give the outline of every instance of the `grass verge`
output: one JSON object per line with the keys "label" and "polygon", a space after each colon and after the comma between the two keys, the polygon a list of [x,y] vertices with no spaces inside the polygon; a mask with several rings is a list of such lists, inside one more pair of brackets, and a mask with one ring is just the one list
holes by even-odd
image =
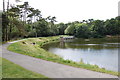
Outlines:
{"label": "grass verge", "polygon": [[[2,59],[2,63],[3,61],[2,66],[2,78],[46,78],[46,79],[48,78],[40,74],[27,70],[23,68],[18,65],[11,62],[3,58]],[[0,68],[0,70],[1,70],[1,69]]]}
{"label": "grass verge", "polygon": [[116,72],[104,69],[105,68],[100,68],[96,65],[84,64],[82,61],[80,62],[79,63],[68,60],[64,60],[64,59],[54,54],[47,51],[42,48],[41,47],[45,44],[47,44],[53,42],[59,41],[59,37],[61,36],[53,36],[55,37],[50,37],[34,38],[29,38],[26,40],[11,44],[8,48],[8,50],[18,53],[34,57],[39,58],[45,60],[51,61],[63,64],[76,67],[81,68],[87,69],[90,70],[99,72],[106,73],[118,76],[118,72]]}
{"label": "grass verge", "polygon": [[0,56],[0,80],[2,79],[2,58]]}

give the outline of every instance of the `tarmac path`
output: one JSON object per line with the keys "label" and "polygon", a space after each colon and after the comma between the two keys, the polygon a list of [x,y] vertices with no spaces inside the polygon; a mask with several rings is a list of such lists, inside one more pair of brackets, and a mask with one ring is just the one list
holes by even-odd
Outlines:
{"label": "tarmac path", "polygon": [[7,50],[7,47],[11,44],[16,42],[18,41],[12,41],[14,42],[9,42],[0,46],[0,49],[2,46],[2,57],[14,63],[19,65],[24,68],[31,71],[39,73],[46,76],[50,78],[117,78],[119,77],[103,73],[92,71],[80,68],[76,68],[74,67],[61,64],[48,61],[47,61],[40,59],[39,59],[25,55],[20,54],[12,52]]}

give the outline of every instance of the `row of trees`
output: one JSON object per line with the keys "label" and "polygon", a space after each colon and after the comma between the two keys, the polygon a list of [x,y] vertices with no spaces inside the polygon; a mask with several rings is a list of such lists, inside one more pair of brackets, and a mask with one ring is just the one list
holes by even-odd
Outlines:
{"label": "row of trees", "polygon": [[91,37],[95,38],[99,38],[103,37],[107,35],[120,35],[120,18],[118,15],[118,17],[110,19],[105,20],[107,21],[99,20],[95,20],[91,19],[87,20],[83,20],[82,22],[77,22],[77,21],[70,24],[65,31],[65,34],[73,35],[77,37],[87,38],[91,38]]}
{"label": "row of trees", "polygon": [[[10,8],[4,9],[4,8],[3,6],[2,21],[2,37],[3,41],[7,41],[13,39],[13,38],[26,37],[33,37],[37,36],[35,37],[42,36],[48,36],[47,32],[48,33],[50,34],[48,35],[56,35],[56,33],[54,31],[57,29],[55,28],[54,27],[54,22],[56,22],[56,17],[54,17],[48,16],[47,18],[43,18],[41,14],[41,11],[37,10],[39,9],[34,9],[34,8],[30,6],[28,2],[24,2],[24,4],[20,5],[15,5],[8,7]],[[4,0],[3,0],[3,4],[4,2]],[[6,5],[9,6],[9,5],[10,4]]]}
{"label": "row of trees", "polygon": [[[80,22],[78,21],[73,22],[64,24],[64,23],[55,24],[56,20],[56,17],[54,17],[48,16],[47,18],[43,18],[40,11],[38,9],[34,9],[34,8],[30,6],[28,2],[23,2],[25,3],[21,5],[17,5],[11,6],[10,7],[6,9],[8,10],[3,10],[2,17],[2,37],[3,41],[11,40],[12,39],[22,37],[33,37],[48,36],[63,35],[67,34],[68,35],[73,35],[77,37],[86,38],[92,38],[90,37],[98,38],[103,37],[107,35],[119,35],[120,33],[120,17],[118,17],[106,20],[107,21],[99,20],[90,19],[88,20],[84,20]],[[9,6],[9,5],[10,4],[6,5]]]}
{"label": "row of trees", "polygon": [[120,35],[120,18],[118,15],[118,17],[105,20],[106,21],[100,20],[93,20],[95,19],[84,20],[80,22],[78,21],[73,22],[64,24],[65,23],[53,24],[55,25],[46,22],[45,24],[43,23],[41,22],[43,21],[39,21],[35,24],[37,24],[36,27],[39,31],[37,32],[39,35],[40,36],[45,36],[60,35],[72,35],[76,37],[83,38],[101,38],[106,36],[107,35]]}

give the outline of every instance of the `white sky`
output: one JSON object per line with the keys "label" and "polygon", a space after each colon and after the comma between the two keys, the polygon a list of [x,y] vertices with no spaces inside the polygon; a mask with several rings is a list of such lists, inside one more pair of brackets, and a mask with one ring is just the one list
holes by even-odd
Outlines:
{"label": "white sky", "polygon": [[[118,4],[119,0],[22,0],[24,3],[24,1],[28,1],[30,5],[31,6],[42,11],[42,13],[43,17],[52,16],[56,16],[58,22],[62,22],[67,23],[65,22],[79,21],[94,18],[92,19],[97,19],[104,20],[116,17],[117,15],[118,17]],[[0,10],[2,10],[2,0],[0,0]],[[14,3],[15,0],[10,0],[11,3]]]}

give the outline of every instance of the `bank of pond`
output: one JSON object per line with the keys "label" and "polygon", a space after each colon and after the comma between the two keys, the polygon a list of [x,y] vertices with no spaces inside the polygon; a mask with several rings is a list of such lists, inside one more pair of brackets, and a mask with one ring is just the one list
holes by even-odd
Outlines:
{"label": "bank of pond", "polygon": [[118,75],[118,50],[120,42],[119,41],[117,38],[107,38],[91,39],[87,39],[75,38],[61,41],[60,37],[67,37],[65,36],[55,36],[51,37],[47,37],[31,38],[26,39],[26,40],[11,44],[8,48],[8,50],[18,53],[31,56],[34,57],[42,59],[59,63],[76,67],[81,68],[82,68],[94,71],[111,74],[114,75]]}

